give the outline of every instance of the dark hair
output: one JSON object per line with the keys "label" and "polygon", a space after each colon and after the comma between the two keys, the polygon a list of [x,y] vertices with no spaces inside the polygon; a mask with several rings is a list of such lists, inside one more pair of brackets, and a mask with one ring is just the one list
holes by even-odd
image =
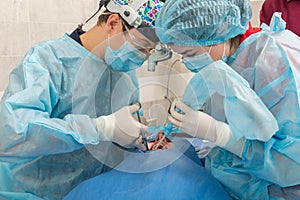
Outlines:
{"label": "dark hair", "polygon": [[235,37],[230,39],[230,52],[231,52],[237,49],[240,43],[240,39],[241,35],[239,35],[235,36]]}

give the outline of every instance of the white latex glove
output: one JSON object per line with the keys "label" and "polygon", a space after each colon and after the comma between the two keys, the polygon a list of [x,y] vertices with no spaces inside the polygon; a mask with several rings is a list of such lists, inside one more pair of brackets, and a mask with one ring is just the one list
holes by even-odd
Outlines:
{"label": "white latex glove", "polygon": [[[242,138],[238,140],[235,140],[231,133],[230,128],[226,123],[218,121],[209,115],[203,112],[193,110],[181,101],[179,100],[174,100],[170,109],[171,113],[169,120],[172,124],[193,137],[202,138],[200,139],[208,140],[225,149],[241,157],[244,146],[246,139]],[[178,108],[181,112],[177,112]]]}
{"label": "white latex glove", "polygon": [[145,150],[145,146],[142,142],[141,135],[145,137],[147,136],[147,126],[144,125],[135,120],[132,114],[140,109],[139,104],[135,104],[131,106],[126,106],[108,116],[102,116],[95,119],[97,130],[101,139],[105,140],[112,141],[124,147],[129,148],[136,147],[140,149]]}
{"label": "white latex glove", "polygon": [[[216,120],[212,117],[204,112],[198,111],[193,110],[181,101],[176,99],[172,104],[171,109],[171,115],[169,116],[169,120],[172,124],[193,137],[199,138],[213,142],[219,146],[223,146],[227,143],[230,138],[231,133],[230,132],[229,126],[225,123]],[[179,108],[181,113],[177,112]]]}

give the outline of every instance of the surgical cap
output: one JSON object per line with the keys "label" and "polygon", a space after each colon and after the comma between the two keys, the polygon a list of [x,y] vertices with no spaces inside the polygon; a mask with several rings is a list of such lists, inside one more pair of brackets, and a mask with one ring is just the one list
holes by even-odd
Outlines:
{"label": "surgical cap", "polygon": [[[142,21],[146,23],[146,25],[151,26],[155,26],[155,21],[157,17],[158,13],[161,9],[163,5],[164,4],[162,0],[148,0],[138,8],[137,12]],[[116,0],[114,1],[120,5],[127,5],[132,6],[137,3],[141,1],[142,0]]]}
{"label": "surgical cap", "polygon": [[179,46],[208,46],[218,44],[226,41],[229,39],[246,32],[249,21],[252,15],[250,0],[167,0],[162,9],[159,13],[156,22],[156,32],[160,40],[164,43],[172,43]]}

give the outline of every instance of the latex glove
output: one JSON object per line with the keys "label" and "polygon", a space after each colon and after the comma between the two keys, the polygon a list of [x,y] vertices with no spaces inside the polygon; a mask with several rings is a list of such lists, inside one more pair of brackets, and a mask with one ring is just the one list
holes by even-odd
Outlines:
{"label": "latex glove", "polygon": [[104,140],[112,141],[124,147],[129,148],[136,147],[140,149],[145,150],[145,146],[142,142],[141,136],[147,137],[147,126],[144,125],[135,120],[132,114],[140,109],[140,104],[135,104],[131,106],[126,106],[122,108],[116,112],[110,115],[106,116],[102,116],[95,119],[96,126],[100,137]]}
{"label": "latex glove", "polygon": [[231,135],[229,127],[227,124],[216,120],[212,117],[204,112],[192,110],[191,108],[179,100],[174,100],[172,104],[170,112],[169,120],[172,124],[193,137],[201,138],[202,139],[211,141],[220,146],[224,146],[229,140]]}

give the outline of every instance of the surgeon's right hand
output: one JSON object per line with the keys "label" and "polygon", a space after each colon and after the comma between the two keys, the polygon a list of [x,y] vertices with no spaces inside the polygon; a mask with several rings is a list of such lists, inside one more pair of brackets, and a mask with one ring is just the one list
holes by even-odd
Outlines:
{"label": "surgeon's right hand", "polygon": [[140,149],[145,150],[145,146],[146,145],[142,144],[141,135],[146,136],[147,132],[147,126],[144,125],[135,120],[132,114],[140,109],[139,104],[135,104],[130,106],[126,106],[122,108],[116,112],[111,114],[107,116],[102,116],[94,119],[96,124],[97,130],[99,134],[99,137],[104,137],[104,140],[108,140],[117,143],[122,146],[127,148],[131,148],[136,147]]}

